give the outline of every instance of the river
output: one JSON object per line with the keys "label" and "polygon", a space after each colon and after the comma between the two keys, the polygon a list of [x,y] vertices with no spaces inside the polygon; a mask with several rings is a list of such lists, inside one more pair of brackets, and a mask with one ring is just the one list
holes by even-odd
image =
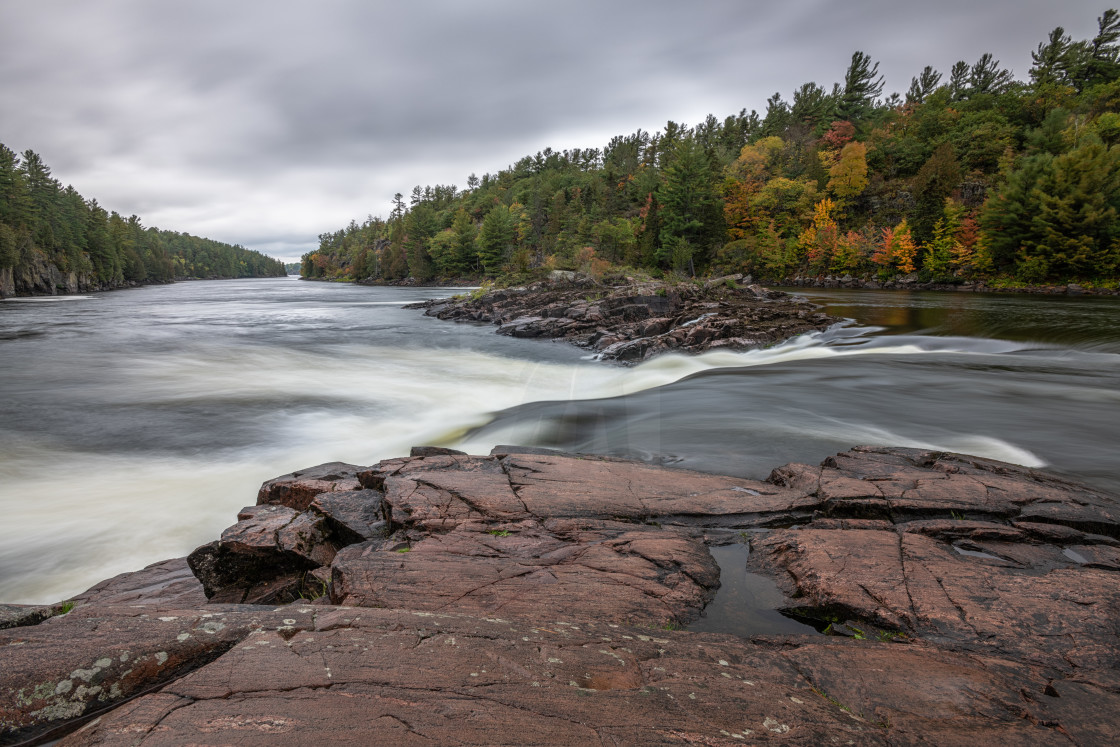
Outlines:
{"label": "river", "polygon": [[961,451],[1055,470],[1120,491],[1120,299],[853,291],[799,291],[853,323],[762,351],[665,357],[631,368],[603,365],[567,344],[499,337],[491,326],[445,323],[400,307],[408,302],[455,292],[447,289],[372,288],[284,279],[191,282],[94,295],[5,300],[0,309],[0,602],[45,603],[67,597],[110,575],[183,554],[219,535],[267,478],[325,461],[368,463],[406,453],[413,444],[443,444],[482,454],[501,442],[637,457],[652,462],[760,478],[787,461],[815,461],[859,443],[909,445]]}

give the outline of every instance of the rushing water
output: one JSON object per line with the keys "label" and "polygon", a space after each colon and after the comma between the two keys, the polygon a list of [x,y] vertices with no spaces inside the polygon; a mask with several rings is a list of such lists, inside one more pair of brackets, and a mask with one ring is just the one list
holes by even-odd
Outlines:
{"label": "rushing water", "polygon": [[930,446],[1056,469],[1106,487],[1120,490],[1120,301],[1113,299],[807,291],[806,295],[857,323],[763,351],[663,357],[631,369],[583,360],[584,352],[565,344],[498,337],[490,326],[445,323],[399,307],[407,302],[449,293],[439,289],[373,288],[270,279],[184,283],[88,296],[7,300],[0,307],[0,602],[50,602],[72,594],[107,576],[188,551],[220,534],[264,479],[327,460],[367,463],[406,453],[411,445],[439,443],[482,454],[500,442],[623,455],[698,469],[759,477],[788,460],[815,461],[860,443]]}

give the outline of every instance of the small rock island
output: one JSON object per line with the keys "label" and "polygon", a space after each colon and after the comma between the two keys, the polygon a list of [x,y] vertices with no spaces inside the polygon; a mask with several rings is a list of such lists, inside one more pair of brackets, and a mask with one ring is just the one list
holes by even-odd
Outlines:
{"label": "small rock island", "polygon": [[595,351],[599,359],[631,364],[668,352],[697,353],[713,349],[748,350],[770,346],[804,333],[822,330],[842,321],[821,312],[809,300],[753,284],[740,274],[717,278],[703,283],[638,282],[628,278],[600,282],[580,273],[555,271],[547,279],[521,287],[494,290],[466,298],[440,299],[413,304],[406,308],[424,308],[427,315],[457,321],[490,322],[498,325],[498,333],[515,337],[559,339]]}

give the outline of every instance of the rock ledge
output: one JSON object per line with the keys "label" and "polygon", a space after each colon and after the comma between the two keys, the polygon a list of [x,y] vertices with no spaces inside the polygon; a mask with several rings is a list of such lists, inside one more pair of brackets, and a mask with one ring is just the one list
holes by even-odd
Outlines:
{"label": "rock ledge", "polygon": [[[368,467],[331,463],[270,480],[222,538],[182,558],[107,580],[63,606],[4,609],[7,628],[0,630],[0,744],[61,737],[63,745],[220,743],[305,744],[311,741],[419,744],[734,744],[761,740],[809,744],[1113,744],[1120,729],[1120,498],[1045,472],[958,454],[862,446],[814,465],[786,464],[763,482],[676,470],[616,459],[501,447],[486,457],[430,448]],[[826,633],[699,633],[682,630],[721,592],[720,575],[745,573],[766,579],[779,590],[769,605]],[[708,547],[734,543],[750,547],[746,568],[718,567]]]}

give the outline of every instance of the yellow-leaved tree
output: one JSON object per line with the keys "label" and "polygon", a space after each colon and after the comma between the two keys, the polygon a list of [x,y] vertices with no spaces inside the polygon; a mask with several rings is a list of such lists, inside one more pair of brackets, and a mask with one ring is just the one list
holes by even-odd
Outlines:
{"label": "yellow-leaved tree", "polygon": [[863,192],[868,183],[867,173],[868,169],[866,158],[867,150],[865,145],[859,142],[853,141],[846,144],[841,151],[838,162],[829,170],[830,178],[827,187],[841,202],[853,198]]}

